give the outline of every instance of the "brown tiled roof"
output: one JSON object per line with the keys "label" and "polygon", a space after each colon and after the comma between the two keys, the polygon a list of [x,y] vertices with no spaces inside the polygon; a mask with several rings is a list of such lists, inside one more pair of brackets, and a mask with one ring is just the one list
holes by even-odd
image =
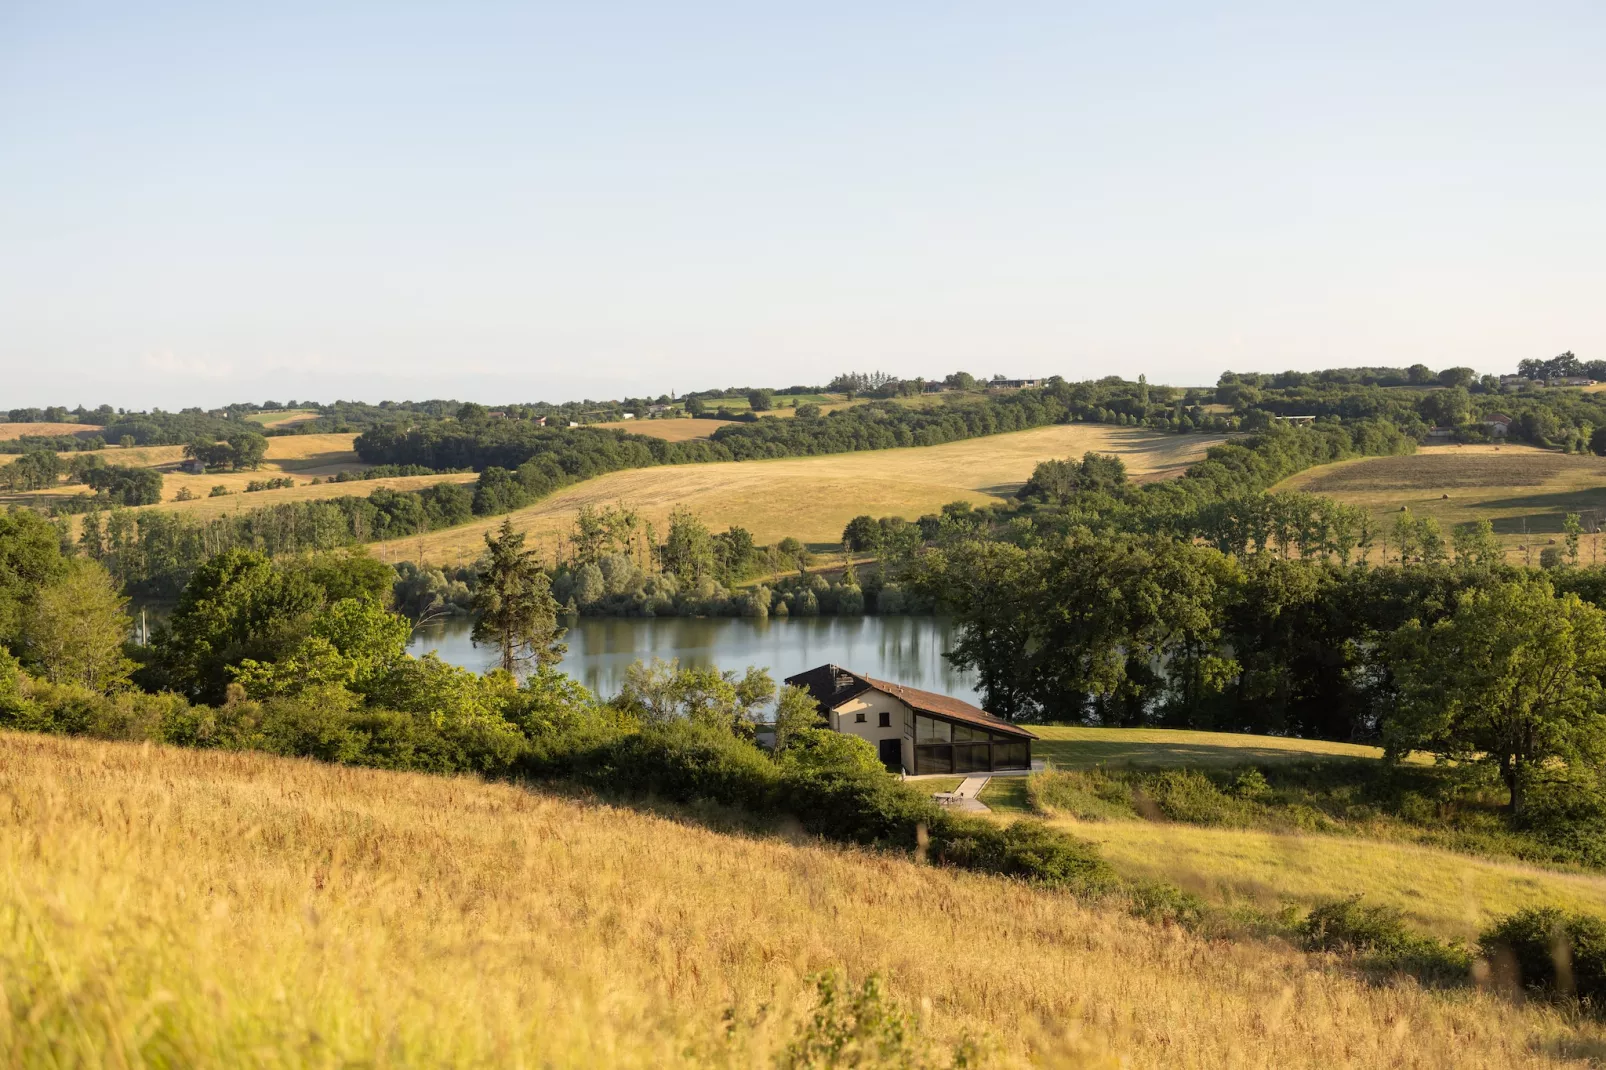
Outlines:
{"label": "brown tiled roof", "polygon": [[873,688],[895,697],[915,710],[949,720],[962,722],[1021,739],[1037,739],[1034,734],[961,700],[944,695],[859,675],[830,663],[787,678],[785,684],[807,689],[824,710],[833,709],[868,689]]}

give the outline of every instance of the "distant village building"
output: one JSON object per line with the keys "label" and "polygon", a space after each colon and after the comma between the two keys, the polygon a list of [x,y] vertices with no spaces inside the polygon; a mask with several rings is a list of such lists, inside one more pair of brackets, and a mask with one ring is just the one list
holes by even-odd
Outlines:
{"label": "distant village building", "polygon": [[1455,430],[1453,427],[1435,426],[1429,429],[1426,437],[1431,441],[1447,441],[1453,437]]}
{"label": "distant village building", "polygon": [[536,417],[533,422],[537,426],[543,427],[547,425],[547,417],[543,416],[541,417]]}
{"label": "distant village building", "polygon": [[919,775],[1026,771],[1032,768],[1031,744],[1036,735],[958,699],[863,676],[829,663],[785,679],[786,684],[807,690],[817,703],[830,729],[862,737],[874,745],[883,764],[891,771]]}
{"label": "distant village building", "polygon": [[1597,382],[1591,378],[1579,376],[1567,376],[1549,379],[1548,385],[1554,387],[1562,386],[1575,387],[1593,386]]}
{"label": "distant village building", "polygon": [[1284,423],[1295,425],[1299,425],[1312,423],[1317,417],[1313,415],[1298,415],[1294,416],[1274,416],[1273,421]]}
{"label": "distant village building", "polygon": [[647,407],[647,412],[651,415],[661,414],[669,411],[671,406],[664,404],[652,404]]}
{"label": "distant village building", "polygon": [[622,419],[627,420],[634,419],[636,415],[632,412],[624,412],[620,415]]}
{"label": "distant village building", "polygon": [[1037,378],[1021,379],[1010,379],[999,377],[993,379],[987,384],[989,389],[993,390],[1039,388],[1045,380]]}
{"label": "distant village building", "polygon": [[1502,413],[1490,413],[1482,423],[1492,438],[1504,438],[1509,434],[1512,418]]}

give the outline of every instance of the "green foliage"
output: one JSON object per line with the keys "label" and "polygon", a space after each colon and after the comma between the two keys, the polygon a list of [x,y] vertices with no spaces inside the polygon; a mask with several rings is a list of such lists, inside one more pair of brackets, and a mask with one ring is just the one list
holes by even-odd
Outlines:
{"label": "green foliage", "polygon": [[1480,935],[1480,950],[1498,969],[1509,969],[1515,974],[1510,979],[1531,990],[1551,995],[1575,997],[1596,1011],[1606,1009],[1606,920],[1597,916],[1545,907],[1528,909],[1501,920]]}
{"label": "green foliage", "polygon": [[879,978],[871,974],[858,989],[833,972],[814,977],[816,1004],[812,1014],[777,1063],[784,1070],[835,1070],[839,1068],[885,1068],[889,1070],[936,1070],[940,1067],[960,1068],[976,1065],[977,1049],[970,1041],[962,1041],[947,1058],[939,1061],[921,1038],[917,1021],[883,992]]}
{"label": "green foliage", "polygon": [[78,559],[69,561],[65,572],[37,591],[23,628],[22,648],[28,659],[51,683],[73,683],[100,693],[126,686],[133,664],[123,653],[132,628],[125,609],[128,600],[118,593],[105,569],[93,562]]}
{"label": "green foliage", "polygon": [[1313,908],[1298,928],[1309,949],[1357,956],[1365,966],[1380,970],[1411,973],[1423,979],[1447,983],[1464,982],[1469,975],[1472,963],[1471,955],[1463,948],[1412,932],[1405,926],[1401,913],[1385,906],[1364,904],[1361,895],[1320,904]]}
{"label": "green foliage", "polygon": [[777,744],[777,755],[784,768],[800,773],[816,772],[835,769],[868,775],[885,772],[875,747],[865,740],[853,735],[811,725],[792,728],[785,734],[784,743]]}
{"label": "green foliage", "polygon": [[1451,759],[1495,763],[1507,785],[1513,812],[1520,812],[1525,788],[1535,768],[1552,759],[1598,762],[1606,755],[1606,716],[1602,712],[1602,677],[1606,675],[1606,613],[1571,593],[1558,596],[1545,580],[1534,579],[1466,591],[1458,600],[1453,614],[1427,629],[1417,620],[1406,624],[1391,636],[1388,660],[1399,686],[1400,706],[1385,725],[1385,738],[1393,754],[1425,749]]}
{"label": "green foliage", "polygon": [[61,555],[59,538],[54,526],[36,513],[25,509],[10,508],[0,512],[0,644],[12,645],[17,642],[27,613],[39,591],[64,572],[66,565]]}
{"label": "green foliage", "polygon": [[566,649],[560,642],[564,630],[557,622],[558,606],[551,593],[549,577],[536,560],[534,551],[524,548],[525,534],[514,531],[510,521],[504,520],[496,535],[485,534],[487,553],[480,570],[473,605],[478,614],[473,631],[474,642],[492,642],[501,649],[501,669],[510,673],[523,666],[543,667],[555,665]]}

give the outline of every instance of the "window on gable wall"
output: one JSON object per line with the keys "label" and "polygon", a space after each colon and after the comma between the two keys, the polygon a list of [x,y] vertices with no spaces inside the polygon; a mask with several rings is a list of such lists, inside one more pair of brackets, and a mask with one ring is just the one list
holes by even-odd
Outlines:
{"label": "window on gable wall", "polygon": [[866,723],[866,713],[860,712],[855,715],[855,723]]}
{"label": "window on gable wall", "polygon": [[882,711],[879,715],[879,727],[891,727],[891,716],[890,711]]}

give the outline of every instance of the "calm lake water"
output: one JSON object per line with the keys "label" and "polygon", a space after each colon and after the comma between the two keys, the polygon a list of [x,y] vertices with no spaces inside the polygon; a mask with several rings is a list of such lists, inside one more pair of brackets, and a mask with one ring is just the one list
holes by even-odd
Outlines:
{"label": "calm lake water", "polygon": [[[955,639],[955,629],[946,619],[920,616],[863,617],[853,618],[801,618],[760,620],[740,618],[577,618],[564,638],[569,650],[561,668],[604,697],[617,693],[627,667],[635,660],[678,658],[683,665],[740,670],[752,665],[767,667],[778,684],[788,676],[827,662],[875,677],[960,698],[980,705],[971,674],[956,672],[942,656]],[[473,645],[467,620],[450,620],[418,631],[407,650],[418,656],[435,650],[443,660],[480,672],[492,667],[498,658],[493,648]]]}

